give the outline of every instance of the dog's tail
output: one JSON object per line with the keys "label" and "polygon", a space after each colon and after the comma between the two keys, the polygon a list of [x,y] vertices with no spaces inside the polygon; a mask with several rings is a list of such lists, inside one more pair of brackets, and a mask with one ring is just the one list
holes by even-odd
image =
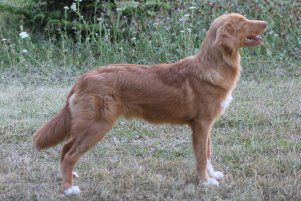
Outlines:
{"label": "dog's tail", "polygon": [[67,104],[57,115],[42,125],[42,127],[37,130],[33,137],[33,142],[36,149],[40,150],[48,148],[56,145],[62,141],[67,137],[69,137],[70,133],[71,119],[71,117],[70,111]]}

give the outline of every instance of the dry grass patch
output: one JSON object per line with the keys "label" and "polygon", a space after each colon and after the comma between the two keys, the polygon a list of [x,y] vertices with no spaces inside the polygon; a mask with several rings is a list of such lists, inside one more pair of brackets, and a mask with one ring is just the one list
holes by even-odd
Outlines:
{"label": "dry grass patch", "polygon": [[[132,121],[120,120],[109,133],[104,140],[82,158],[75,169],[81,177],[74,180],[75,184],[80,186],[83,192],[76,200],[301,200],[301,163],[300,159],[301,145],[301,82],[298,78],[290,80],[258,81],[241,82],[234,94],[234,100],[227,112],[216,124],[213,131],[214,155],[214,164],[216,168],[225,172],[226,176],[221,182],[219,187],[206,189],[197,185],[195,166],[191,145],[190,131],[187,127],[163,125],[152,125],[138,120]],[[33,132],[47,119],[51,117],[63,106],[69,87],[62,86],[24,87],[0,85],[0,157],[1,161],[0,176],[0,200],[66,200],[60,189],[59,156],[60,146],[39,153],[33,150],[31,140]]]}

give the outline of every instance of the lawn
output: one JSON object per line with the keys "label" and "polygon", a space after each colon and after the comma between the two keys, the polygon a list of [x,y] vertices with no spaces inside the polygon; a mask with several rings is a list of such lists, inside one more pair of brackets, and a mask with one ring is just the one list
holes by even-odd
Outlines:
{"label": "lawn", "polygon": [[[96,28],[82,37],[81,30],[76,30],[73,37],[67,33],[63,26],[56,30],[58,35],[46,29],[40,32],[34,31],[26,25],[24,16],[20,18],[8,11],[0,12],[0,181],[0,200],[173,200],[301,200],[301,76],[300,3],[296,1],[256,1],[208,1],[190,0],[165,3],[166,8],[147,14],[143,11],[143,3],[125,3],[116,4],[124,10],[116,14],[121,16],[126,9],[131,8],[132,21],[128,30],[123,27],[126,20],[114,17],[114,12],[107,14],[112,16],[94,19]],[[198,185],[190,129],[184,126],[154,125],[138,120],[120,119],[113,128],[100,143],[81,158],[75,169],[80,177],[73,182],[81,188],[82,194],[77,197],[67,198],[61,191],[59,156],[62,145],[39,152],[33,149],[32,136],[42,123],[54,116],[64,105],[69,90],[80,74],[96,67],[111,63],[135,63],[144,64],[172,62],[196,53],[208,27],[214,18],[226,12],[237,12],[245,14],[249,18],[267,20],[270,26],[263,36],[264,44],[258,47],[242,49],[242,77],[233,95],[234,99],[224,115],[218,119],[212,131],[213,145],[213,167],[226,173],[218,187],[208,188]],[[0,3],[0,11],[3,11],[3,5],[13,5],[19,8],[30,5],[33,1],[14,0],[10,1],[5,0]],[[78,23],[85,23],[79,10],[64,9],[65,18],[72,15],[78,17]],[[26,32],[29,36],[24,38],[19,37],[19,32]]]}
{"label": "lawn", "polygon": [[[75,180],[75,184],[80,186],[83,192],[77,199],[94,200],[215,200],[219,199],[242,200],[301,200],[301,162],[300,158],[301,144],[301,101],[301,78],[281,79],[268,78],[260,81],[246,81],[242,80],[234,94],[234,100],[225,115],[219,119],[213,130],[214,162],[217,169],[224,171],[226,175],[217,188],[205,188],[197,185],[194,157],[191,146],[191,133],[188,127],[161,125],[153,125],[137,120],[130,121],[121,119],[101,142],[80,160],[76,168],[80,176]],[[0,125],[1,159],[0,200],[66,200],[60,189],[59,154],[60,146],[39,153],[33,149],[31,140],[33,132],[46,120],[55,114],[63,105],[70,85],[55,86],[51,85],[31,86],[27,87],[15,85],[1,85],[0,98]]]}

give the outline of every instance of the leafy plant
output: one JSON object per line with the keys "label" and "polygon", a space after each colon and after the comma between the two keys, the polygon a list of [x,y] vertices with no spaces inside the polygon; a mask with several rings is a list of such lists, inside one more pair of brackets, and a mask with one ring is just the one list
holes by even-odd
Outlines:
{"label": "leafy plant", "polygon": [[[38,68],[46,63],[45,74],[51,69],[75,67],[83,71],[95,66],[121,62],[136,63],[152,63],[171,62],[192,54],[198,51],[200,45],[212,21],[217,17],[225,13],[235,12],[240,13],[251,19],[259,19],[266,20],[269,24],[267,32],[263,35],[265,44],[256,48],[242,48],[243,65],[252,67],[245,70],[248,75],[267,74],[278,66],[281,73],[285,68],[287,73],[293,73],[296,65],[300,61],[301,49],[300,31],[301,27],[301,21],[300,17],[301,7],[299,2],[282,1],[278,0],[272,1],[247,1],[236,0],[202,1],[198,0],[180,1],[160,1],[156,0],[140,1],[88,1],[36,0],[26,1],[18,0],[19,4],[5,3],[0,3],[0,38],[4,39],[0,43],[0,69],[10,68],[28,72],[30,68]],[[25,39],[19,38],[19,32],[28,31],[29,37]],[[262,64],[266,68],[261,68]]]}

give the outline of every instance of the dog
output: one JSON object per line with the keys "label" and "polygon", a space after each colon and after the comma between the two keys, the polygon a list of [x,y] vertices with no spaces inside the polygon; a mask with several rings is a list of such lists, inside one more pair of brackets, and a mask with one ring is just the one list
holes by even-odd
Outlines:
{"label": "dog", "polygon": [[200,183],[204,185],[215,186],[219,185],[218,179],[223,178],[223,173],[214,170],[211,164],[211,129],[217,117],[222,114],[233,99],[231,94],[238,82],[241,70],[239,49],[243,47],[260,45],[263,41],[260,35],[267,29],[267,21],[249,20],[240,14],[230,13],[221,16],[214,20],[209,29],[198,53],[173,63],[149,65],[119,64],[114,64],[102,67],[83,74],[72,88],[67,98],[66,104],[58,114],[42,126],[33,136],[33,142],[38,151],[55,145],[67,139],[61,151],[62,189],[66,195],[80,194],[79,186],[73,186],[73,170],[76,163],[84,153],[90,149],[105,136],[119,117],[123,116],[127,118],[141,118],[152,123],[185,124],[190,126],[192,130],[192,136],[193,148],[196,160],[196,169]]}

